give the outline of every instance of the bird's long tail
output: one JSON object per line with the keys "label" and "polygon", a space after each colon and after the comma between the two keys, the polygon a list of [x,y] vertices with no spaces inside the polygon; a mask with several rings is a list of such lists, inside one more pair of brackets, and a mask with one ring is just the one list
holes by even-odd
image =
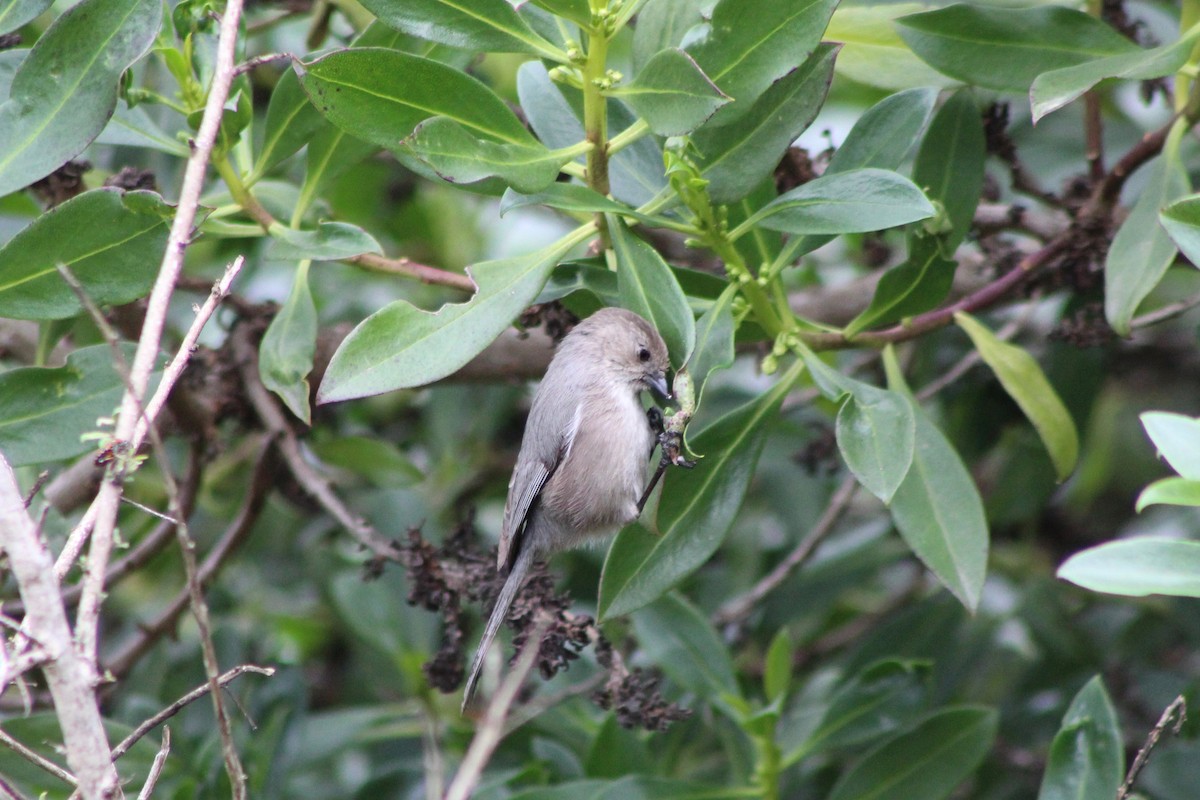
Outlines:
{"label": "bird's long tail", "polygon": [[463,713],[470,704],[475,691],[485,657],[495,637],[506,618],[510,607],[523,583],[534,559],[534,548],[525,545],[520,551],[511,567],[507,578],[497,599],[472,662],[466,683],[462,706]]}

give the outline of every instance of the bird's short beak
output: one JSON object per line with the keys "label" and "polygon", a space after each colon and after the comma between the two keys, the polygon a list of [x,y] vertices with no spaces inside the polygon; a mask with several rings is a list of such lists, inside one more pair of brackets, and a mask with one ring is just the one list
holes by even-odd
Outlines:
{"label": "bird's short beak", "polygon": [[671,400],[672,396],[664,374],[660,373],[647,376],[646,379],[647,384],[660,396],[665,400]]}

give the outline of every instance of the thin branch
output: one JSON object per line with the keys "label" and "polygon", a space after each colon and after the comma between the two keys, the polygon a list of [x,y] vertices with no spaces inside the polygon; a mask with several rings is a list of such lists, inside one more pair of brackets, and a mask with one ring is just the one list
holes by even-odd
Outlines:
{"label": "thin branch", "polygon": [[15,578],[26,607],[24,623],[29,633],[45,651],[49,659],[44,671],[64,740],[68,765],[79,781],[86,799],[105,798],[120,792],[119,780],[110,756],[107,738],[93,688],[96,674],[94,664],[75,648],[50,555],[26,509],[12,469],[0,452],[0,550],[7,552],[9,569]]}
{"label": "thin branch", "polygon": [[74,776],[60,766],[40,755],[12,737],[0,728],[0,743],[14,752],[21,757],[43,770],[53,775],[68,784],[74,786],[78,783]]}
{"label": "thin branch", "polygon": [[[243,2],[239,0],[227,0],[221,20],[212,80],[203,115],[186,167],[177,207],[158,275],[147,302],[146,313],[130,373],[131,389],[124,393],[114,435],[115,442],[130,443],[139,424],[145,391],[160,347],[171,298],[182,267],[185,250],[191,239],[205,177],[234,74],[235,53]],[[97,662],[97,631],[103,594],[104,577],[112,547],[118,509],[118,499],[123,491],[123,476],[120,469],[113,469],[102,484],[93,506],[96,510],[83,591],[76,619],[76,640],[83,657],[94,666]]]}
{"label": "thin branch", "polygon": [[746,592],[726,602],[713,614],[712,621],[715,626],[720,627],[740,622],[771,592],[777,588],[801,565],[811,556],[820,542],[829,535],[848,508],[858,486],[856,479],[852,476],[847,476],[838,487],[821,517],[810,531],[784,559],[769,573]]}
{"label": "thin branch", "polygon": [[1130,327],[1135,330],[1153,326],[1184,314],[1200,305],[1200,293],[1198,293],[1173,303],[1168,304],[1131,320]]}
{"label": "thin branch", "polygon": [[1174,719],[1175,723],[1171,729],[1174,734],[1178,735],[1187,717],[1186,699],[1181,695],[1175,698],[1165,709],[1154,727],[1149,733],[1144,743],[1138,752],[1128,771],[1126,778],[1117,795],[1116,800],[1124,800],[1128,797],[1139,774],[1144,767],[1162,735]]}
{"label": "thin branch", "polygon": [[[201,332],[222,301],[229,296],[230,286],[244,264],[244,257],[238,256],[226,270],[221,279],[212,286],[209,296],[199,308],[175,355],[164,371],[156,391],[139,415],[131,438],[125,446],[125,452],[136,453],[166,403],[171,392],[186,367]],[[60,580],[64,578],[78,558],[99,516],[99,496],[73,530],[56,562],[56,574]],[[79,286],[77,294],[86,307],[91,301]],[[113,439],[118,442],[126,441],[116,434]],[[70,281],[68,272],[64,277]]]}
{"label": "thin branch", "polygon": [[1103,124],[1101,112],[1100,99],[1095,90],[1089,90],[1084,94],[1085,150],[1085,155],[1089,168],[1089,175],[1094,183],[1102,180],[1105,174],[1103,152]]}
{"label": "thin branch", "polygon": [[333,490],[329,482],[319,474],[302,453],[299,441],[278,404],[262,383],[258,373],[257,353],[251,342],[242,342],[239,347],[243,385],[249,399],[265,428],[276,437],[276,444],[289,470],[305,491],[377,558],[396,561],[398,552],[395,544],[381,536],[369,522],[351,512]]}
{"label": "thin branch", "polygon": [[[185,707],[213,690],[210,682],[206,682],[185,694],[169,705],[138,725],[134,730],[113,749],[112,757],[115,762],[124,755],[141,739],[156,727],[174,716]],[[243,674],[252,673],[272,677],[276,669],[254,665],[240,665],[229,670],[219,676],[215,682],[220,687],[224,687]]]}
{"label": "thin branch", "polygon": [[[207,585],[229,557],[248,536],[264,507],[274,479],[275,461],[270,443],[266,441],[256,463],[247,493],[242,505],[234,519],[197,570],[197,577],[201,586]],[[173,630],[180,616],[188,608],[190,591],[186,588],[180,590],[155,620],[142,626],[138,637],[111,659],[106,666],[106,671],[118,677],[127,673],[158,639]]]}
{"label": "thin branch", "polygon": [[413,261],[407,258],[390,258],[376,254],[369,253],[346,259],[346,263],[357,265],[371,270],[413,278],[427,284],[440,285],[472,293],[476,291],[476,284],[465,274],[452,272]]}
{"label": "thin branch", "polygon": [[290,53],[282,52],[284,53],[274,53],[257,56],[250,58],[235,67],[235,75],[239,76],[267,64],[282,60],[290,60],[296,58]]}
{"label": "thin branch", "polygon": [[27,510],[34,499],[49,479],[49,471],[43,469],[37,476],[33,485],[24,497],[24,505]]}
{"label": "thin branch", "polygon": [[145,783],[138,795],[138,800],[149,800],[157,783],[170,751],[171,738],[169,727],[164,727],[161,747],[153,762]]}
{"label": "thin branch", "polygon": [[488,704],[474,737],[446,794],[446,800],[468,800],[478,783],[483,771],[503,736],[508,713],[522,685],[534,666],[542,638],[548,626],[548,622],[543,620],[534,628],[513,668],[503,681]]}
{"label": "thin branch", "polygon": [[8,800],[27,800],[18,791],[1,776],[0,777],[0,796]]}

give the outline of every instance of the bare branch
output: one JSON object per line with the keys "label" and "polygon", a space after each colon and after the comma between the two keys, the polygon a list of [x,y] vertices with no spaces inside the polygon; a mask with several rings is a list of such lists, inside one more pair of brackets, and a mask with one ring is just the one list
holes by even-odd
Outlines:
{"label": "bare branch", "polygon": [[[234,74],[234,60],[243,0],[228,0],[222,15],[212,78],[202,119],[187,163],[177,208],[158,275],[148,300],[145,317],[130,373],[131,389],[124,394],[114,436],[117,442],[131,443],[139,423],[143,399],[161,342],[171,297],[183,265],[183,256],[192,234],[207,169]],[[82,655],[92,664],[96,663],[98,623],[103,594],[104,576],[113,544],[119,497],[123,490],[121,470],[116,469],[103,482],[95,502],[94,526],[84,584],[76,621],[76,638]],[[80,539],[78,526],[71,539]]]}
{"label": "bare branch", "polygon": [[331,486],[304,457],[299,442],[286,417],[259,377],[257,352],[250,341],[241,341],[239,347],[243,385],[251,403],[266,429],[276,437],[277,446],[289,470],[307,493],[311,496],[378,559],[397,560],[397,549],[394,543],[382,537],[367,521],[353,513],[332,490]]}
{"label": "bare branch", "polygon": [[856,479],[852,476],[847,476],[838,487],[821,517],[810,531],[776,567],[747,592],[726,602],[712,617],[714,625],[719,627],[737,623],[745,618],[765,596],[776,589],[802,564],[810,557],[819,543],[829,534],[848,508],[858,486]]}
{"label": "bare branch", "polygon": [[[165,708],[143,722],[113,749],[112,756],[114,761],[122,757],[142,738],[159,725],[174,716],[185,707],[212,691],[212,684],[206,682],[182,696]],[[219,687],[223,687],[242,675],[248,673],[254,673],[270,677],[275,674],[275,669],[253,665],[240,665],[229,670],[218,677],[215,682]]]}
{"label": "bare branch", "polygon": [[488,704],[476,733],[445,796],[446,800],[468,800],[478,783],[484,769],[502,738],[508,713],[522,685],[534,666],[542,638],[548,626],[548,621],[542,620],[534,629],[511,672],[507,675]]}
{"label": "bare branch", "polygon": [[1181,695],[1175,698],[1165,709],[1154,727],[1149,733],[1146,740],[1138,752],[1117,795],[1117,800],[1124,800],[1128,797],[1139,774],[1144,767],[1162,735],[1174,719],[1175,723],[1171,730],[1174,734],[1178,735],[1187,717],[1187,710],[1185,698]]}
{"label": "bare branch", "polygon": [[8,555],[9,566],[16,580],[26,607],[25,624],[29,633],[45,651],[49,660],[44,670],[65,742],[68,765],[79,781],[86,799],[105,798],[121,794],[118,777],[110,756],[107,738],[93,689],[96,674],[93,665],[74,646],[50,555],[27,511],[13,472],[6,459],[0,453],[0,546]]}
{"label": "bare branch", "polygon": [[170,751],[171,740],[169,727],[164,727],[161,747],[152,764],[147,779],[138,795],[138,800],[149,800],[160,776]]}
{"label": "bare branch", "polygon": [[31,763],[68,784],[74,786],[78,783],[74,776],[58,765],[40,755],[12,737],[6,731],[0,730],[0,743]]}

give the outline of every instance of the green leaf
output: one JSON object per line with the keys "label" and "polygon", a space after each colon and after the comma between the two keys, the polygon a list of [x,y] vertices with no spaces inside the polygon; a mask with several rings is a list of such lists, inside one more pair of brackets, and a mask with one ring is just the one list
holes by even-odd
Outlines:
{"label": "green leaf", "polygon": [[929,237],[910,240],[910,245],[914,250],[906,261],[888,270],[880,279],[869,306],[845,327],[845,335],[851,337],[868,328],[891,322],[929,310],[942,302],[950,291],[957,266],[957,262],[943,258],[937,244]]}
{"label": "green leaf", "polygon": [[[58,368],[30,367],[13,369],[0,375],[0,449],[14,467],[68,459],[98,448],[95,441],[80,441],[83,434],[102,429],[97,418],[111,416],[120,404],[125,388],[124,380],[113,365],[113,353],[106,343],[76,350],[68,355],[66,365]],[[123,347],[127,362],[132,359],[132,344]]]}
{"label": "green leaf", "polygon": [[1160,222],[1182,253],[1194,264],[1200,264],[1200,195],[1191,195],[1167,205],[1159,215]]}
{"label": "green leaf", "polygon": [[507,0],[367,0],[362,4],[385,24],[416,37],[470,51],[526,53],[566,63],[565,54],[534,32]]}
{"label": "green leaf", "polygon": [[1087,798],[1116,797],[1123,781],[1125,772],[1123,742],[1115,711],[1100,677],[1096,675],[1077,693],[1066,713],[1061,726],[1053,740],[1037,800],[1079,800]]}
{"label": "green leaf", "polygon": [[1160,220],[1159,212],[1191,190],[1187,171],[1178,156],[1177,147],[1171,147],[1169,141],[1161,156],[1154,160],[1146,186],[1114,237],[1105,261],[1105,313],[1108,322],[1119,335],[1128,336],[1131,332],[1130,322],[1139,305],[1159,283],[1178,253],[1176,245]]}
{"label": "green leaf", "polygon": [[928,691],[925,685],[930,671],[928,665],[922,662],[887,660],[869,665],[838,689],[817,725],[801,744],[785,753],[784,765],[793,764],[812,754],[829,749],[857,745],[905,726],[918,714],[925,704]]}
{"label": "green leaf", "polygon": [[790,636],[786,627],[778,631],[768,648],[765,659],[764,672],[764,691],[768,702],[773,702],[785,696],[789,688],[792,675],[793,648]]}
{"label": "green leaf", "polygon": [[662,50],[680,46],[689,30],[703,21],[702,8],[711,4],[710,0],[674,0],[670,2],[650,2],[645,4],[638,13],[633,33],[633,62],[636,70],[641,70],[648,61]]}
{"label": "green leaf", "polygon": [[696,406],[699,407],[708,378],[715,372],[731,366],[735,358],[734,341],[735,328],[732,311],[733,301],[737,294],[737,286],[730,284],[696,323],[695,347],[686,367],[693,382]]}
{"label": "green leaf", "polygon": [[821,45],[808,60],[775,83],[734,123],[714,128],[711,123],[695,133],[692,140],[700,156],[699,163],[704,177],[709,180],[709,191],[715,203],[730,203],[746,195],[774,170],[785,151],[810,124],[822,107],[832,76],[837,46]]}
{"label": "green leaf", "polygon": [[68,160],[79,154],[104,128],[115,107],[119,80],[125,69],[148,51],[159,31],[163,5],[155,0],[84,0],[62,14],[39,39],[15,75],[8,100],[0,108],[0,196],[6,195],[47,175]]}
{"label": "green leaf", "polygon": [[639,213],[629,206],[601,195],[589,187],[574,183],[554,182],[540,191],[529,194],[522,194],[511,189],[507,190],[501,199],[499,212],[501,216],[514,209],[534,205],[542,205],[565,211],[579,213],[610,213],[650,223],[654,221],[652,217]]}
{"label": "green leaf", "polygon": [[468,302],[444,305],[438,312],[427,312],[404,300],[395,301],[368,317],[351,332],[334,354],[317,394],[318,404],[363,397],[426,384],[453,373],[490,344],[537,295],[557,261],[579,240],[574,235],[528,255],[477,264],[470,272],[479,289]]}
{"label": "green leaf", "polygon": [[300,230],[285,227],[281,225],[273,226],[270,233],[273,238],[268,252],[270,258],[277,260],[339,260],[367,253],[382,253],[382,247],[368,232],[352,224],[340,222],[321,222],[315,230]]}
{"label": "green leaf", "polygon": [[979,86],[1004,91],[1025,92],[1040,74],[1104,57],[1137,51],[1137,47],[1106,23],[1081,11],[1054,5],[1023,9],[991,7],[957,4],[942,9],[906,16],[895,21],[900,35],[918,56],[943,74]]}
{"label": "green leaf", "polygon": [[316,346],[317,320],[315,305],[308,284],[308,260],[303,260],[299,264],[289,296],[267,328],[259,347],[259,373],[265,387],[276,393],[292,413],[306,424],[310,424],[309,387],[307,376],[312,370]]}
{"label": "green leaf", "polygon": [[[882,100],[863,113],[832,157],[825,174],[871,167],[887,170],[898,169],[930,121],[937,98],[937,91],[929,88],[919,88],[898,92]],[[839,56],[840,62],[846,53],[844,49]]]}
{"label": "green leaf", "polygon": [[104,129],[92,143],[96,144],[119,145],[148,148],[179,157],[185,158],[191,154],[188,148],[172,134],[164,130],[152,119],[143,106],[137,106],[130,108],[123,103],[119,103]]}
{"label": "green leaf", "polygon": [[949,796],[958,784],[971,774],[984,759],[996,735],[999,715],[993,709],[977,707],[952,707],[932,715],[913,729],[899,733],[866,754],[860,762],[841,777],[828,800],[877,800],[881,797],[935,800]]}
{"label": "green leaf", "polygon": [[625,528],[611,546],[601,583],[598,610],[602,620],[627,614],[654,601],[706,562],[723,541],[736,518],[766,440],[768,422],[774,418],[785,395],[800,373],[795,367],[770,390],[753,401],[729,413],[703,430],[695,439],[697,448],[708,455],[691,470],[673,469],[667,474],[658,512],[659,527],[664,531],[641,560],[620,557],[632,537],[645,537],[645,533],[634,527]]}
{"label": "green leaf", "polygon": [[310,442],[309,446],[321,461],[329,465],[361,475],[379,488],[406,488],[419,483],[424,477],[420,470],[393,444],[376,438],[340,435],[334,438],[319,442]]}
{"label": "green leaf", "polygon": [[260,177],[274,166],[298,151],[302,147],[309,142],[323,123],[322,117],[310,101],[300,82],[295,70],[285,70],[272,91],[266,117],[264,137],[253,172],[255,178]]}
{"label": "green leaf", "polygon": [[824,39],[843,44],[836,67],[838,73],[859,83],[888,90],[899,90],[920,87],[949,87],[959,83],[929,67],[916,56],[896,31],[894,20],[899,16],[926,9],[926,5],[914,2],[893,3],[849,6],[844,4],[836,10],[830,20]]}
{"label": "green leaf", "polygon": [[521,192],[537,192],[555,181],[562,166],[574,158],[576,153],[564,150],[551,151],[539,143],[499,143],[478,138],[462,125],[446,117],[435,117],[419,124],[403,145],[445,180],[457,184],[472,184],[495,176]]}
{"label": "green leaf", "polygon": [[1186,479],[1200,480],[1200,420],[1175,413],[1154,411],[1141,414],[1140,418],[1149,437],[1154,443],[1160,455],[1165,458],[1174,470]]}
{"label": "green leaf", "polygon": [[537,143],[506,104],[484,84],[461,71],[436,61],[392,50],[369,48],[337,51],[307,64],[297,65],[301,83],[318,110],[335,125],[358,138],[391,150],[399,149],[402,141],[423,121],[435,116],[443,116],[456,121],[477,136],[517,144]]}
{"label": "green leaf", "polygon": [[[977,487],[957,453],[919,405],[909,396],[916,421],[915,447],[912,465],[894,496],[891,508],[893,519],[903,538],[917,556],[968,609],[975,610],[986,576],[989,536],[981,498]],[[893,352],[885,349],[884,362],[890,388],[908,395],[908,391]]]}
{"label": "green leaf", "polygon": [[878,231],[931,217],[937,212],[919,187],[897,173],[884,169],[866,168],[839,172],[819,177],[781,195],[748,219],[746,224],[758,224],[765,228],[793,234],[834,234]]}
{"label": "green leaf", "polygon": [[377,151],[379,146],[353,137],[340,128],[327,124],[318,130],[307,147],[305,180],[297,203],[300,209],[308,209],[320,190],[344,171]]}
{"label": "green leaf", "polygon": [[671,593],[632,614],[635,632],[649,659],[663,669],[672,680],[685,690],[701,696],[739,693],[736,675],[729,651],[703,613],[678,593]]}
{"label": "green leaf", "polygon": [[1058,577],[1094,591],[1127,596],[1144,596],[1154,594],[1188,597],[1200,597],[1200,542],[1146,537],[1110,542],[1078,553],[1067,560],[1058,570]]}
{"label": "green leaf", "polygon": [[632,81],[613,90],[611,94],[624,100],[645,120],[653,132],[662,136],[685,135],[701,125],[730,100],[707,77],[688,54],[678,49],[667,49],[658,53],[640,70]]}
{"label": "green leaf", "polygon": [[656,328],[668,346],[672,364],[678,367],[685,363],[692,353],[696,338],[695,321],[687,300],[674,274],[655,249],[634,235],[615,217],[610,216],[608,226],[617,263],[618,290],[623,307],[642,316]]}
{"label": "green leaf", "polygon": [[1112,78],[1132,80],[1147,80],[1173,74],[1185,64],[1200,33],[1200,28],[1196,28],[1179,40],[1160,47],[1115,55],[1052,71],[1039,75],[1031,85],[1030,96],[1034,124],[1050,113],[1070,103],[1102,80]]}
{"label": "green leaf", "polygon": [[849,469],[860,483],[883,502],[889,504],[909,471],[914,457],[916,426],[913,410],[907,399],[900,393],[881,389],[848,377],[827,365],[811,351],[804,349],[803,358],[818,387],[826,397],[836,402],[845,399],[836,417],[836,436],[839,449]]}
{"label": "green leaf", "polygon": [[1135,509],[1139,513],[1151,505],[1171,505],[1195,507],[1200,505],[1200,480],[1178,477],[1171,477],[1156,481],[1147,486],[1140,494],[1136,502]]}
{"label": "green leaf", "polygon": [[1037,431],[1053,463],[1060,482],[1070,475],[1077,463],[1079,444],[1074,421],[1037,362],[1028,352],[1017,346],[1000,340],[987,328],[964,312],[957,312],[954,320],[968,334],[982,359],[990,367],[1005,390],[1018,405]]}
{"label": "green leaf", "polygon": [[[832,158],[824,174],[828,176],[857,169],[868,168],[894,170],[899,168],[930,121],[938,91],[927,88],[906,90],[890,96],[871,107],[860,117]],[[795,247],[796,256],[811,252],[832,240],[832,235],[805,236]],[[844,49],[837,59],[840,66],[845,53]]]}
{"label": "green leaf", "polygon": [[943,253],[950,257],[969,231],[982,192],[987,152],[980,111],[971,92],[963,90],[951,95],[936,113],[920,146],[914,163],[913,182],[924,189],[928,197],[942,203],[952,230],[942,240]]}
{"label": "green leaf", "polygon": [[153,284],[166,242],[171,209],[157,194],[142,191],[125,193],[115,189],[97,189],[80,195],[41,215],[0,249],[0,316],[22,319],[60,319],[74,316],[82,309],[76,296],[57,271],[58,265],[65,265],[97,304],[121,304],[145,295]]}
{"label": "green leaf", "polygon": [[52,0],[6,0],[0,3],[0,36],[15,31],[34,19],[50,7]]}
{"label": "green leaf", "polygon": [[582,26],[590,26],[592,19],[591,9],[588,0],[533,0],[533,4],[555,15],[572,21]]}
{"label": "green leaf", "polygon": [[751,111],[751,105],[778,80],[793,71],[817,49],[837,0],[793,0],[789,2],[774,0],[721,0],[714,8],[704,37],[687,48],[705,74],[736,102],[712,122],[719,125],[721,117],[731,121]]}

